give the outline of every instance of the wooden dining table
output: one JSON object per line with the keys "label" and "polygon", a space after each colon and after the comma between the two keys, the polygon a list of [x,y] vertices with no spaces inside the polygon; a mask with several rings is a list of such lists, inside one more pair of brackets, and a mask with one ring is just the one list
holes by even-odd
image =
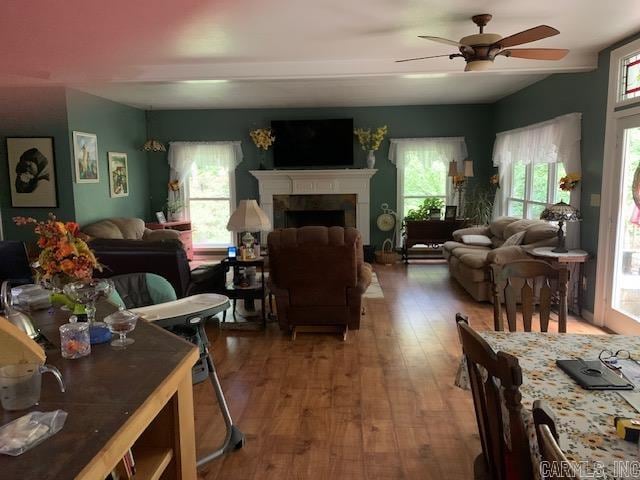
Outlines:
{"label": "wooden dining table", "polygon": [[[618,351],[622,349],[631,352],[632,358],[640,360],[640,336],[611,335],[561,334],[532,332],[506,332],[480,331],[479,333],[496,352],[503,351],[518,357],[523,376],[523,383],[520,389],[522,396],[523,418],[528,434],[536,478],[539,478],[539,454],[532,414],[533,401],[540,399],[545,401],[556,415],[560,446],[570,461],[578,465],[583,473],[593,473],[593,478],[606,479],[639,478],[639,451],[637,443],[626,441],[617,436],[614,421],[615,417],[640,418],[640,414],[623,395],[635,404],[640,406],[640,384],[633,392],[601,391],[585,390],[556,365],[556,359],[572,359],[597,360],[602,350]],[[461,362],[455,384],[462,388],[469,388],[466,362]],[[623,476],[624,468],[635,467],[636,476]]]}

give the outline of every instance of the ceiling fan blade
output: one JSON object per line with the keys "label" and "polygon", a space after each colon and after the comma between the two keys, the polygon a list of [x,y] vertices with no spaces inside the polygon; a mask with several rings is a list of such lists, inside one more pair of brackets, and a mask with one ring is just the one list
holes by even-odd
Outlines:
{"label": "ceiling fan blade", "polygon": [[541,48],[525,48],[523,49],[509,49],[501,51],[498,55],[503,55],[509,57],[528,59],[545,60],[560,60],[566,56],[570,51],[567,49]]}
{"label": "ceiling fan blade", "polygon": [[439,43],[440,43],[452,46],[460,47],[464,46],[464,45],[457,41],[447,39],[440,37],[430,36],[426,36],[420,35],[419,38],[425,39]]}
{"label": "ceiling fan blade", "polygon": [[399,60],[394,61],[397,63],[399,63],[412,61],[421,60],[434,58],[445,57],[451,57],[449,56],[451,55],[448,54],[444,55],[439,55],[423,57],[411,58]]}
{"label": "ceiling fan blade", "polygon": [[539,25],[539,26],[517,33],[502,39],[494,44],[503,48],[532,42],[556,35],[560,33],[557,29],[546,25]]}

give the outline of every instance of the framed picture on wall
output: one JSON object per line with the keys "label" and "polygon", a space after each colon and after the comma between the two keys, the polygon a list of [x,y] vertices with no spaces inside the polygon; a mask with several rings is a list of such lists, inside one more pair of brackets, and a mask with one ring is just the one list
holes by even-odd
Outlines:
{"label": "framed picture on wall", "polygon": [[125,197],[129,195],[128,173],[127,154],[118,152],[108,152],[108,165],[110,189],[110,197]]}
{"label": "framed picture on wall", "polygon": [[167,223],[167,220],[163,211],[160,211],[156,212],[156,217],[159,223],[163,224]]}
{"label": "framed picture on wall", "polygon": [[74,162],[75,166],[76,183],[99,183],[99,165],[98,158],[97,135],[83,132],[73,131]]}
{"label": "framed picture on wall", "polygon": [[445,207],[445,220],[455,220],[457,215],[457,206],[453,205],[449,205]]}
{"label": "framed picture on wall", "polygon": [[7,137],[6,142],[12,207],[39,207],[54,208],[58,206],[57,198],[56,175],[53,137]]}

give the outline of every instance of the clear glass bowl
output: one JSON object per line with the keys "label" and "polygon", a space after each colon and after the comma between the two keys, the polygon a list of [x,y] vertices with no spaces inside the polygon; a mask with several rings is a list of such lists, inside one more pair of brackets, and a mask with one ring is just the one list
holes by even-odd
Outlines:
{"label": "clear glass bowl", "polygon": [[127,310],[120,310],[108,316],[103,320],[113,334],[118,334],[119,338],[112,341],[110,345],[120,348],[126,348],[127,345],[133,344],[135,339],[127,338],[127,334],[135,329],[135,328],[139,315]]}

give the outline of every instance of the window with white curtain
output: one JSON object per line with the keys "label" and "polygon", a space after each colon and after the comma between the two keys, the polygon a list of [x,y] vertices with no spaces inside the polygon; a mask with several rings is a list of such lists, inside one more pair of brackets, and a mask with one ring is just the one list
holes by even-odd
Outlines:
{"label": "window with white curtain", "polygon": [[455,160],[459,165],[458,170],[462,170],[462,163],[467,157],[467,151],[464,137],[440,137],[430,138],[390,139],[389,159],[397,166],[397,212],[403,218],[409,210],[417,208],[427,197],[438,197],[444,200],[446,205],[456,205],[456,198],[448,175],[449,163]]}
{"label": "window with white curtain", "polygon": [[[498,133],[494,144],[493,163],[499,169],[500,185],[494,206],[494,216],[506,215],[531,219],[538,218],[546,206],[562,201],[580,209],[580,184],[571,192],[562,191],[559,187],[559,179],[568,174],[581,174],[580,142],[581,138],[581,113],[571,113],[548,121],[509,131]],[[567,227],[567,244],[576,248],[579,243],[579,226],[577,223]]]}
{"label": "window with white curtain", "polygon": [[192,224],[194,249],[203,249],[222,248],[233,244],[233,234],[226,229],[226,225],[232,212],[235,208],[235,169],[242,159],[242,153],[240,142],[171,142],[169,153],[169,161],[171,168],[171,178],[180,182],[180,194],[184,207],[184,216],[190,220]]}

